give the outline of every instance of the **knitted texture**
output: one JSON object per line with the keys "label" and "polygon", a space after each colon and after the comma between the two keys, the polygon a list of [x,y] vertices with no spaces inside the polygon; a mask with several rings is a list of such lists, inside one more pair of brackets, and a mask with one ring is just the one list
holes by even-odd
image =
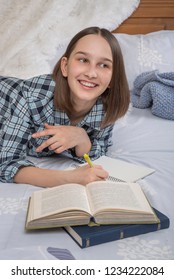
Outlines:
{"label": "knitted texture", "polygon": [[143,109],[143,108],[147,108],[151,107],[152,114],[165,119],[174,120],[174,72],[159,73],[156,69],[155,71],[145,72],[141,74],[135,79],[134,83],[134,87],[131,96],[132,105],[135,107]]}

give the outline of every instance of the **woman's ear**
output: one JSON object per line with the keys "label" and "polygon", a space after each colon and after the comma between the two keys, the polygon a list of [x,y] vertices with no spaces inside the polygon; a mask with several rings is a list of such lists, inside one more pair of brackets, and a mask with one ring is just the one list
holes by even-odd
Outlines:
{"label": "woman's ear", "polygon": [[61,67],[62,75],[65,77],[67,77],[67,57],[62,57],[61,60]]}

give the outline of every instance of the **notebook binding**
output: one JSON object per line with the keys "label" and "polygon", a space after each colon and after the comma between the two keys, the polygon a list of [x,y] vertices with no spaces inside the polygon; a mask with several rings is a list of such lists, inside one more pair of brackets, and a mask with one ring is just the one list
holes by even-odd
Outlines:
{"label": "notebook binding", "polygon": [[125,181],[118,178],[112,177],[114,176],[109,176],[107,180],[115,182],[125,182]]}

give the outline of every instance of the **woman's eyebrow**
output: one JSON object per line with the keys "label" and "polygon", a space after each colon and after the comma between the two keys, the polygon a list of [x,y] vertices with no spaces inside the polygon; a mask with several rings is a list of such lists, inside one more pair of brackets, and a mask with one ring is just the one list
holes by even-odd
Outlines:
{"label": "woman's eyebrow", "polygon": [[[74,54],[76,55],[77,54],[81,54],[87,56],[91,56],[91,54],[87,52],[79,51],[78,51]],[[100,57],[99,60],[111,62],[109,63],[113,63],[114,62],[110,59],[106,57]]]}

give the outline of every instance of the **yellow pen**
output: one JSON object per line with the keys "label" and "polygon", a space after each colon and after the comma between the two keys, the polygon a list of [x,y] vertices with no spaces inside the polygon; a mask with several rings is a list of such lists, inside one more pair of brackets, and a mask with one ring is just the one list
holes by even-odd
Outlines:
{"label": "yellow pen", "polygon": [[84,154],[84,156],[83,156],[85,160],[90,166],[91,167],[93,167],[93,164],[91,160],[90,159],[89,155],[88,154]]}

